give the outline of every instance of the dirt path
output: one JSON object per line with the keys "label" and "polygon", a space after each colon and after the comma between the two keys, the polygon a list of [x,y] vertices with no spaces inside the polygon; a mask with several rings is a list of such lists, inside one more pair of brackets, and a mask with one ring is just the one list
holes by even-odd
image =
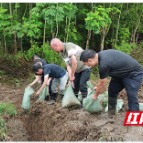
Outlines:
{"label": "dirt path", "polygon": [[[127,101],[126,92],[123,90],[118,97],[124,99],[124,103],[123,107],[119,113],[119,114],[114,116],[108,117],[108,115],[103,111],[96,114],[91,114],[83,110],[77,109],[63,109],[60,102],[54,105],[47,105],[45,101],[40,102],[35,104],[36,99],[32,98],[31,103],[30,109],[28,113],[23,113],[21,106],[24,91],[25,87],[21,87],[14,89],[10,86],[4,85],[5,86],[0,85],[0,102],[4,100],[6,103],[13,102],[16,106],[16,110],[18,111],[18,115],[15,117],[10,117],[5,115],[3,118],[7,124],[7,126],[10,130],[6,141],[143,141],[143,132],[141,132],[139,126],[123,126],[125,116],[128,108]],[[143,102],[143,92],[141,87],[140,90],[138,94],[139,102]],[[142,86],[143,88],[143,83]]]}

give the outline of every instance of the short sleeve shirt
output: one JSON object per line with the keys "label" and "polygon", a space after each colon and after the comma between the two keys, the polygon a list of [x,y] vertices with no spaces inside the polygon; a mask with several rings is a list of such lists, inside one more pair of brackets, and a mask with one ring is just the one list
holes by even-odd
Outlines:
{"label": "short sleeve shirt", "polygon": [[73,43],[69,42],[68,43],[64,43],[63,46],[63,52],[60,52],[60,54],[62,58],[65,62],[71,66],[72,66],[72,63],[70,58],[73,54],[76,58],[77,62],[77,67],[76,72],[78,73],[88,68],[91,68],[89,67],[85,65],[84,65],[82,61],[80,61],[80,57],[83,50],[81,47]]}
{"label": "short sleeve shirt", "polygon": [[63,77],[66,73],[66,70],[59,66],[55,64],[48,64],[43,66],[43,70],[44,76],[47,75],[49,75],[49,77],[54,78],[59,78]]}
{"label": "short sleeve shirt", "polygon": [[143,67],[134,59],[130,56],[120,51],[116,50],[105,50],[103,51],[102,51],[98,53],[99,69],[100,79],[103,79],[109,76],[116,78],[124,78],[131,74],[131,73],[136,72],[142,72],[143,74]]}

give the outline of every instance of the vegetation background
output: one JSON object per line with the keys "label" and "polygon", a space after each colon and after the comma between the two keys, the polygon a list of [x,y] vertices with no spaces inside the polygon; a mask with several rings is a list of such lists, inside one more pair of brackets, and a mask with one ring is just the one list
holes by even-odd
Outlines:
{"label": "vegetation background", "polygon": [[[0,3],[0,71],[0,77],[1,81],[7,81],[7,77],[11,78],[11,82],[18,83],[19,77],[26,78],[31,68],[32,60],[32,56],[36,54],[43,58],[50,63],[54,63],[66,68],[65,64],[61,58],[58,53],[54,52],[51,48],[49,44],[52,38],[56,37],[60,39],[64,42],[72,42],[80,46],[84,49],[92,49],[97,52],[108,49],[116,49],[124,52],[131,55],[135,58],[142,64],[142,59],[143,35],[143,3]],[[93,69],[93,73],[99,69]],[[6,77],[3,76],[6,74]]]}

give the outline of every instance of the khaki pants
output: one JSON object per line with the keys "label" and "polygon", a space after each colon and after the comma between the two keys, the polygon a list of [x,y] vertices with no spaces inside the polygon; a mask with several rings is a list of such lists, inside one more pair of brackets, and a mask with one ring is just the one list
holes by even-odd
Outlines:
{"label": "khaki pants", "polygon": [[66,73],[63,77],[59,78],[54,78],[52,84],[51,88],[53,93],[57,93],[57,91],[58,93],[57,88],[60,83],[60,94],[63,95],[64,95],[65,91],[65,87],[68,79],[68,72],[66,72]]}

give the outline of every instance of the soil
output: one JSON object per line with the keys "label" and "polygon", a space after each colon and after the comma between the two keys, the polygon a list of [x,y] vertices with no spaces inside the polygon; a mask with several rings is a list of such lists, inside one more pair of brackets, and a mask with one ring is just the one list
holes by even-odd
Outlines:
{"label": "soil", "polygon": [[[126,113],[128,109],[128,105],[127,98],[125,90],[121,91],[118,98],[124,100],[124,104],[122,108],[117,115],[112,116],[108,116],[108,114],[104,112],[104,110],[100,112],[95,114],[91,114],[83,109],[77,108],[62,108],[60,101],[53,105],[46,105],[46,101],[42,101],[35,103],[38,98],[31,97],[30,109],[27,112],[23,111],[21,107],[25,86],[21,87],[13,87],[9,85],[0,85],[0,102],[2,101],[9,102],[13,102],[16,107],[18,114],[17,116],[13,117],[6,115],[2,116],[4,120],[7,124],[7,127],[9,130],[8,136],[5,139],[5,141],[143,141],[143,128],[140,126],[123,126]],[[139,103],[143,103],[143,82],[139,90],[138,95]],[[91,81],[92,85],[97,85],[97,82]],[[106,82],[109,83],[110,79]],[[107,85],[106,91],[108,87]]]}

